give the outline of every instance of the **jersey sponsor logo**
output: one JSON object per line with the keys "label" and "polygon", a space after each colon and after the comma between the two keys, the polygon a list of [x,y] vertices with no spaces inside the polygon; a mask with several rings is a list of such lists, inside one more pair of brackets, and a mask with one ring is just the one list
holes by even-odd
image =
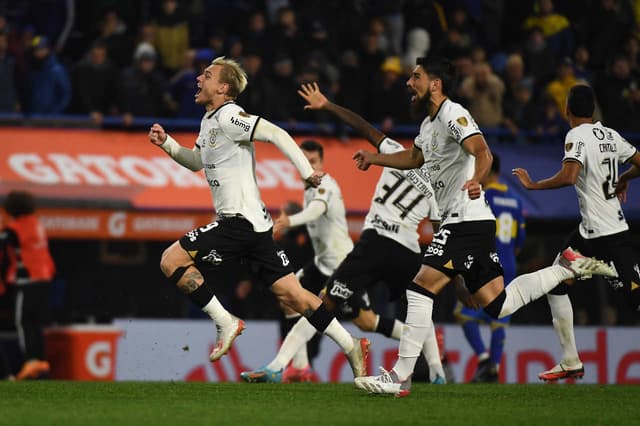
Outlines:
{"label": "jersey sponsor logo", "polygon": [[456,119],[457,122],[464,127],[466,127],[468,125],[468,121],[467,121],[466,117],[462,116],[464,117],[458,117],[460,118]]}
{"label": "jersey sponsor logo", "polygon": [[495,196],[493,199],[494,204],[497,206],[516,208],[518,207],[518,201],[514,198],[508,198]]}
{"label": "jersey sponsor logo", "polygon": [[578,158],[582,156],[582,151],[584,147],[584,142],[580,141],[577,145],[575,157]]}
{"label": "jersey sponsor logo", "polygon": [[210,263],[213,265],[217,265],[221,264],[223,260],[221,255],[215,250],[211,250],[207,255],[202,257],[201,260],[204,262]]}
{"label": "jersey sponsor logo", "polygon": [[208,182],[211,187],[218,187],[220,186],[220,182],[216,179],[207,179]]}
{"label": "jersey sponsor logo", "polygon": [[489,255],[490,259],[495,263],[501,265],[501,263],[498,255],[497,252],[490,252]]}
{"label": "jersey sponsor logo", "polygon": [[207,169],[214,169],[216,168],[215,164],[210,163],[207,163],[203,164],[203,167]]}
{"label": "jersey sponsor logo", "polygon": [[600,140],[604,140],[605,136],[605,135],[602,129],[596,127],[592,129],[592,132],[597,139]]}
{"label": "jersey sponsor logo", "polygon": [[615,144],[609,143],[600,143],[599,146],[600,152],[604,153],[609,152],[613,152],[613,153],[617,152],[617,148]]}
{"label": "jersey sponsor logo", "polygon": [[235,117],[231,117],[230,119],[231,123],[241,128],[246,132],[249,132],[250,128],[250,124],[239,119]]}
{"label": "jersey sponsor logo", "polygon": [[430,243],[432,244],[428,245],[425,251],[425,257],[430,256],[442,256],[444,252],[444,251],[443,247],[437,244]]}
{"label": "jersey sponsor logo", "polygon": [[451,120],[447,123],[447,127],[452,136],[457,140],[459,140],[462,134],[462,133],[458,126]]}
{"label": "jersey sponsor logo", "polygon": [[276,254],[280,257],[281,261],[283,266],[288,266],[290,262],[284,250],[278,250]]}
{"label": "jersey sponsor logo", "polygon": [[433,192],[431,190],[429,182],[429,178],[423,170],[422,168],[420,169],[414,169],[410,170],[406,173],[406,177],[409,182],[422,194],[428,198],[430,198],[433,196]]}
{"label": "jersey sponsor logo", "polygon": [[386,221],[376,214],[373,219],[372,221],[372,225],[377,228],[380,228],[384,230],[389,232],[398,233],[399,231],[399,225],[397,224],[391,224]]}
{"label": "jersey sponsor logo", "polygon": [[346,300],[350,298],[354,293],[353,291],[348,288],[348,285],[337,280],[334,280],[329,293],[330,295]]}

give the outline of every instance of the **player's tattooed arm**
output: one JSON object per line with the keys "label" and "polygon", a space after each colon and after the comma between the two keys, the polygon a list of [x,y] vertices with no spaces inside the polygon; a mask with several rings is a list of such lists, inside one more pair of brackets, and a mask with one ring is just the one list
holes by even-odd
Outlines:
{"label": "player's tattooed arm", "polygon": [[376,149],[386,136],[372,125],[365,120],[359,115],[348,109],[333,103],[329,101],[319,89],[318,84],[314,83],[302,84],[298,93],[308,104],[303,108],[314,110],[325,110],[333,114],[343,122],[352,128],[359,134],[370,142]]}

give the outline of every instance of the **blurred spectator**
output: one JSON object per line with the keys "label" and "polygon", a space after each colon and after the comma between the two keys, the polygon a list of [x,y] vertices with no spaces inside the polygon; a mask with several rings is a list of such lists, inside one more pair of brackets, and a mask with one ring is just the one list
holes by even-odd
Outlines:
{"label": "blurred spectator", "polygon": [[35,213],[36,202],[33,194],[23,191],[13,191],[8,194],[4,203],[4,208],[10,219],[0,233],[0,280],[14,288],[15,302],[15,326],[18,332],[19,344],[23,357],[24,363],[20,372],[15,377],[19,379],[36,378],[50,370],[49,363],[44,360],[44,347],[43,328],[48,321],[48,308],[49,284],[55,273],[55,266],[49,250],[48,241],[45,230]]}
{"label": "blurred spectator", "polygon": [[298,59],[298,55],[300,55],[306,50],[304,45],[303,40],[298,28],[297,18],[294,10],[290,7],[283,7],[278,10],[276,25],[273,32],[272,39],[274,51],[280,54],[284,54],[293,60],[297,65]]}
{"label": "blurred spectator", "polygon": [[273,103],[270,113],[270,117],[275,121],[284,121],[293,122],[295,116],[298,112],[296,107],[299,105],[297,91],[298,87],[294,79],[294,71],[293,62],[291,58],[287,56],[279,56],[275,58],[273,65],[273,75],[270,79],[270,93],[277,97],[277,102]]}
{"label": "blurred spectator", "polygon": [[71,100],[71,85],[66,71],[51,51],[48,40],[43,36],[39,36],[32,40],[31,49],[27,52],[28,68],[25,83],[26,112],[38,114],[62,114]]}
{"label": "blurred spectator", "polygon": [[623,55],[619,55],[614,58],[610,67],[607,73],[602,80],[596,87],[599,100],[601,104],[603,112],[603,121],[606,126],[615,128],[621,131],[636,131],[640,130],[640,77],[637,72],[632,72],[628,58]]}
{"label": "blurred spectator", "polygon": [[552,78],[555,72],[555,65],[556,61],[553,53],[547,44],[542,31],[539,27],[533,27],[529,32],[524,48],[523,57],[525,61],[526,67],[534,78],[536,88],[542,88]]}
{"label": "blurred spectator", "polygon": [[178,4],[178,0],[163,0],[161,12],[154,22],[156,37],[156,41],[155,46],[159,53],[161,60],[162,67],[166,70],[171,73],[175,72],[182,64],[184,56],[184,52],[188,50],[189,46],[189,28],[186,15]]}
{"label": "blurred spectator", "polygon": [[125,23],[119,17],[115,9],[111,9],[104,14],[99,25],[99,34],[98,39],[105,43],[107,47],[108,55],[118,68],[130,65],[133,48],[130,40],[126,33],[127,28]]}
{"label": "blurred spectator", "polygon": [[362,49],[359,53],[362,83],[365,87],[369,87],[372,84],[373,78],[377,71],[385,60],[384,50],[380,47],[378,38],[374,33],[368,32],[363,36],[362,43]]}
{"label": "blurred spectator", "polygon": [[409,31],[406,37],[406,49],[403,58],[403,64],[406,74],[411,73],[416,65],[416,59],[420,57],[427,57],[431,46],[431,42],[429,34],[424,28],[414,28]]}
{"label": "blurred spectator", "polygon": [[378,17],[372,17],[369,22],[369,32],[371,36],[376,38],[376,44],[381,51],[386,55],[390,54],[391,50],[390,43],[386,31],[386,27],[385,23],[382,18]]}
{"label": "blurred spectator", "polygon": [[589,51],[586,46],[582,45],[575,50],[574,55],[574,74],[578,80],[583,80],[589,83],[589,84],[593,83],[593,74],[589,67],[590,57]]}
{"label": "blurred spectator", "polygon": [[556,102],[556,105],[562,116],[566,118],[566,110],[565,112],[566,99],[570,89],[572,87],[578,82],[574,74],[573,67],[573,61],[568,57],[564,57],[557,68],[556,76],[546,87],[545,91],[548,96]]}
{"label": "blurred spectator", "polygon": [[633,25],[633,15],[627,1],[615,0],[600,0],[589,8],[587,42],[590,49],[592,61],[592,67],[595,69],[600,69],[604,67],[607,62],[627,40],[631,33]]}
{"label": "blurred spectator", "polygon": [[640,41],[637,34],[630,36],[624,46],[624,52],[628,58],[631,69],[636,72],[640,70]]}
{"label": "blurred spectator", "polygon": [[0,29],[0,112],[14,112],[19,111],[20,108],[18,96],[18,89],[15,77],[16,67],[15,58],[8,53],[8,34]]}
{"label": "blurred spectator", "polygon": [[544,95],[541,101],[541,110],[536,121],[538,124],[536,127],[536,132],[538,135],[538,141],[545,143],[553,143],[562,140],[563,136],[569,128],[568,124],[558,107],[554,99]]}
{"label": "blurred spectator", "polygon": [[395,125],[410,123],[408,103],[409,95],[403,76],[403,69],[401,61],[399,57],[392,56],[386,59],[368,91],[370,97],[367,103],[367,119],[375,123],[381,123],[381,131],[384,133],[389,133]]}
{"label": "blurred spectator", "polygon": [[172,76],[169,83],[171,96],[177,104],[177,109],[176,116],[180,118],[201,118],[203,114],[202,107],[196,104],[194,96],[197,90],[197,83],[196,78],[204,69],[214,57],[214,52],[209,49],[194,50],[190,49],[184,53],[182,68]]}
{"label": "blurred spectator", "polygon": [[542,32],[547,44],[554,53],[555,57],[559,58],[571,54],[573,43],[573,36],[569,24],[569,20],[564,16],[554,11],[554,4],[552,0],[537,0],[534,5],[535,13],[526,18],[523,27],[525,31],[529,31],[534,28],[540,28]]}
{"label": "blurred spectator", "polygon": [[473,74],[462,82],[460,89],[460,93],[467,101],[468,109],[480,127],[495,127],[501,124],[503,120],[502,102],[505,90],[504,84],[500,78],[492,72],[491,67],[485,62],[473,64]]}
{"label": "blurred spectator", "polygon": [[538,114],[537,106],[533,97],[532,92],[533,85],[531,81],[524,79],[519,82],[516,86],[511,89],[511,95],[505,98],[503,103],[504,119],[503,125],[515,136],[517,141],[524,141],[525,135],[519,133],[523,130],[529,130],[535,128]]}
{"label": "blurred spectator", "polygon": [[107,56],[107,48],[104,42],[96,41],[86,56],[73,69],[71,75],[73,91],[72,113],[89,114],[96,124],[101,125],[104,115],[115,113],[116,99],[116,84],[118,71]]}
{"label": "blurred spectator", "polygon": [[255,51],[249,51],[242,61],[243,68],[247,74],[249,83],[244,91],[238,97],[237,102],[243,106],[249,113],[261,116],[271,114],[272,98],[272,94],[276,100],[279,95],[269,93],[269,83],[263,69],[263,61],[261,56]]}
{"label": "blurred spectator", "polygon": [[243,38],[245,47],[249,50],[255,52],[259,52],[261,57],[269,61],[271,60],[272,52],[271,40],[267,31],[267,24],[265,16],[262,11],[255,11],[250,14],[248,21],[247,28]]}
{"label": "blurred spectator", "polygon": [[239,37],[235,36],[229,36],[227,40],[225,52],[225,56],[238,62],[241,62],[244,52],[244,46],[242,41]]}
{"label": "blurred spectator", "polygon": [[417,27],[422,28],[428,31],[431,41],[431,46],[438,46],[443,39],[447,30],[447,21],[442,1],[430,0],[407,0],[403,2],[403,8],[405,23],[405,29],[410,30]]}
{"label": "blurred spectator", "polygon": [[168,91],[168,84],[161,72],[156,69],[156,53],[154,48],[145,42],[138,46],[134,55],[134,64],[123,71],[119,80],[118,91],[120,111],[124,114],[124,121],[127,126],[131,125],[134,116],[151,117],[160,117],[167,116],[170,111],[174,111],[176,107]]}
{"label": "blurred spectator", "polygon": [[50,48],[59,55],[62,52],[74,26],[74,21],[76,5],[76,0],[48,0],[46,1],[33,1],[27,3],[32,3],[28,10],[26,21],[33,25],[39,34],[46,37],[51,43]]}
{"label": "blurred spectator", "polygon": [[362,70],[357,53],[352,50],[347,50],[342,53],[340,72],[340,85],[337,97],[337,103],[361,115],[362,114],[366,90],[365,86],[363,85]]}
{"label": "blurred spectator", "polygon": [[509,97],[514,98],[517,90],[524,83],[531,85],[532,79],[525,76],[525,70],[524,61],[519,53],[513,53],[508,56],[505,63],[505,67],[503,81],[505,84],[505,99]]}

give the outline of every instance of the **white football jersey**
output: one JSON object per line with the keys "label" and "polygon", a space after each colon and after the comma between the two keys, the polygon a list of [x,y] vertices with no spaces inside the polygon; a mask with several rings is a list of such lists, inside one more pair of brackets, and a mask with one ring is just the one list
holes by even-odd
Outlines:
{"label": "white football jersey", "polygon": [[628,161],[637,150],[614,130],[603,126],[599,121],[594,124],[583,124],[572,129],[567,133],[564,146],[565,150],[563,161],[578,161],[582,166],[575,187],[577,193],[582,220],[579,226],[579,231],[582,237],[588,239],[612,234],[628,230],[628,225],[625,219],[618,199],[615,194],[615,189],[618,179],[618,165]]}
{"label": "white football jersey", "polygon": [[[424,218],[428,217],[436,222],[440,219],[434,193],[425,166],[418,169],[402,170],[384,167],[376,186],[370,209],[365,219],[363,229],[373,229],[380,235],[391,239],[401,244],[416,253],[420,253],[418,227]],[[386,137],[380,144],[378,148],[381,153],[395,153],[405,149],[401,144]]]}
{"label": "white football jersey", "polygon": [[261,199],[255,175],[255,150],[252,138],[255,127],[260,117],[248,114],[239,106],[233,102],[227,102],[214,111],[206,113],[202,120],[200,130],[196,144],[200,149],[203,166],[211,192],[215,209],[219,215],[232,214],[241,214],[252,224],[256,232],[267,232],[272,226],[272,219]]}
{"label": "white football jersey", "polygon": [[473,176],[475,169],[475,157],[464,150],[462,146],[463,141],[469,137],[481,133],[477,125],[467,110],[457,103],[445,98],[433,120],[428,115],[421,124],[420,131],[415,140],[415,146],[422,151],[436,197],[442,219],[442,225],[469,221],[496,220],[484,196],[484,191],[478,199],[472,200],[468,197],[468,192],[462,190],[464,183]]}
{"label": "white football jersey", "polygon": [[327,209],[319,218],[306,224],[307,229],[315,252],[314,263],[321,272],[326,275],[331,275],[346,256],[353,248],[353,243],[349,235],[344,202],[339,185],[331,176],[325,174],[319,187],[307,187],[304,193],[304,205],[305,209],[313,200],[320,200],[326,204]]}

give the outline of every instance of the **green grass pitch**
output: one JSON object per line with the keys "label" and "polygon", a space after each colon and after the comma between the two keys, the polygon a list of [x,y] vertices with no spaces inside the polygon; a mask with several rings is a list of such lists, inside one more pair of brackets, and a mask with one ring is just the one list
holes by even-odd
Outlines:
{"label": "green grass pitch", "polygon": [[80,382],[32,381],[32,382],[0,382],[0,425],[74,426],[103,425],[115,426],[198,425],[218,426],[223,425],[439,425],[524,425],[552,426],[559,425],[601,425],[614,426],[640,425],[640,386],[558,385],[440,385],[414,384],[411,395],[406,398],[367,394],[347,384],[291,384],[198,383]]}

